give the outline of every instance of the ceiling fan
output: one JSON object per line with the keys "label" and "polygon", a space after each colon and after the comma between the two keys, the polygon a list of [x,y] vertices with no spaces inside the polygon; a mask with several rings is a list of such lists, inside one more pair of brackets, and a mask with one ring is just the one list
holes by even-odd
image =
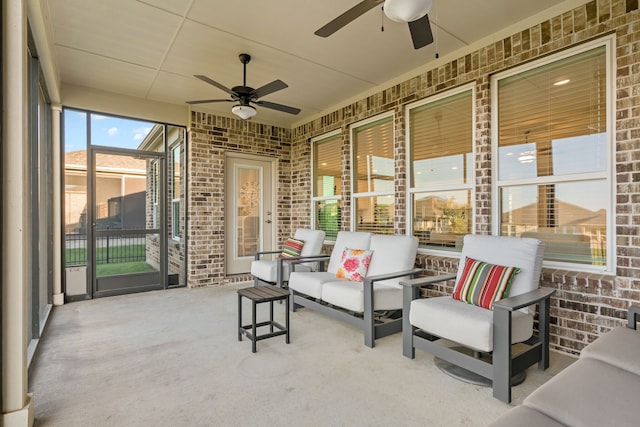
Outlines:
{"label": "ceiling fan", "polygon": [[193,76],[220,89],[229,94],[232,98],[224,99],[207,99],[203,100],[187,101],[187,104],[197,104],[221,102],[238,102],[232,108],[232,112],[245,121],[256,115],[256,109],[252,104],[271,109],[295,115],[302,111],[297,108],[271,102],[258,100],[267,95],[283,89],[288,88],[287,84],[280,80],[276,80],[259,88],[255,89],[246,85],[246,65],[250,62],[251,58],[250,54],[242,53],[239,58],[243,65],[243,84],[230,89],[204,75],[195,75]]}
{"label": "ceiling fan", "polygon": [[363,0],[318,30],[314,34],[323,37],[328,37],[371,9],[383,3],[383,11],[388,18],[394,21],[399,22],[408,23],[413,43],[415,49],[419,49],[433,42],[433,37],[429,21],[428,14],[433,4],[433,0]]}

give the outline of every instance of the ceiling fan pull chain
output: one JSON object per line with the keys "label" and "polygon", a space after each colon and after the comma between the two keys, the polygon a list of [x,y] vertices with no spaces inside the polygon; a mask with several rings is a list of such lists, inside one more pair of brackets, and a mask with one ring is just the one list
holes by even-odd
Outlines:
{"label": "ceiling fan pull chain", "polygon": [[381,9],[381,32],[384,32],[384,6],[382,6]]}

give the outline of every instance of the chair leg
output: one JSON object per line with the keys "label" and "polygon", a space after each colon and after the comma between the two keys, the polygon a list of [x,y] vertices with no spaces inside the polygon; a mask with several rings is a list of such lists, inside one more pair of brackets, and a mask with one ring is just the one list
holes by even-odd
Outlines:
{"label": "chair leg", "polygon": [[402,328],[403,356],[413,359],[415,358],[415,348],[413,344],[413,336],[416,328],[412,326],[409,320],[410,306],[412,301],[418,297],[419,293],[419,288],[413,288],[407,286],[403,288],[403,303]]}
{"label": "chair leg", "polygon": [[538,369],[545,370],[549,367],[549,338],[550,332],[549,328],[550,316],[550,298],[545,298],[539,302],[539,313],[538,336],[542,346],[541,349],[541,358],[538,364]]}
{"label": "chair leg", "polygon": [[512,353],[511,339],[512,325],[511,312],[507,310],[494,308],[493,317],[493,374],[493,396],[498,399],[506,403],[511,403]]}
{"label": "chair leg", "polygon": [[375,333],[374,318],[373,314],[374,308],[373,284],[369,281],[366,278],[363,284],[364,288],[364,311],[363,315],[364,321],[365,346],[372,348],[375,346]]}

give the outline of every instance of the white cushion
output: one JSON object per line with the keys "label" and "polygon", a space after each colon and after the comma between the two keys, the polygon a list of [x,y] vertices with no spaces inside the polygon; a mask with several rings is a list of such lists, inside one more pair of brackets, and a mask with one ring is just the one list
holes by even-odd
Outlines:
{"label": "white cushion", "polygon": [[[364,288],[362,282],[351,281],[340,279],[322,284],[322,300],[328,303],[356,312],[364,313]],[[374,284],[374,310],[390,310],[402,308],[402,289],[394,286],[388,286],[380,284]]]}
{"label": "white cushion", "polygon": [[[276,283],[277,279],[277,260],[254,260],[251,264],[251,274],[266,282]],[[283,280],[287,282],[290,272],[290,267],[289,263],[285,262],[283,264]],[[296,271],[311,271],[311,267],[303,264],[298,264],[296,267]]]}
{"label": "white cushion", "polygon": [[327,271],[335,275],[341,263],[341,259],[344,248],[359,249],[369,249],[372,233],[366,232],[352,232],[340,231],[337,235],[333,250],[330,257],[330,261],[328,266]]}
{"label": "white cushion", "polygon": [[[321,254],[325,236],[325,232],[321,230],[297,229],[293,238],[305,241],[301,251],[300,256],[313,256]],[[296,270],[300,269],[300,266],[308,266],[312,269],[315,269],[317,263],[304,263],[296,265]]]}
{"label": "white cushion", "polygon": [[580,358],[592,358],[626,370],[640,376],[640,333],[636,330],[625,327],[616,327],[582,349]]}
{"label": "white cushion", "polygon": [[[415,261],[418,245],[418,240],[415,236],[399,235],[372,235],[370,248],[373,252],[371,263],[367,272],[367,277],[404,271],[413,269],[415,265]],[[399,282],[408,278],[406,276],[399,278],[376,282],[380,285],[394,286],[401,289]],[[393,308],[402,308],[402,303],[401,305]]]}
{"label": "white cushion", "polygon": [[543,413],[566,426],[637,426],[639,422],[638,396],[640,396],[640,378],[627,371],[597,360],[589,358],[581,358],[531,393],[524,401],[524,405]]}
{"label": "white cushion", "polygon": [[337,280],[334,274],[326,272],[301,272],[295,271],[290,274],[288,288],[303,294],[307,295],[311,297],[320,299],[322,296],[322,287],[324,283]]}
{"label": "white cushion", "polygon": [[[455,300],[450,296],[444,296],[434,298],[418,299],[411,302],[409,320],[412,325],[434,335],[463,345],[482,352],[489,352],[493,350],[493,311]],[[515,311],[512,315],[512,343],[522,342],[530,338],[533,333],[533,317],[529,312]]]}

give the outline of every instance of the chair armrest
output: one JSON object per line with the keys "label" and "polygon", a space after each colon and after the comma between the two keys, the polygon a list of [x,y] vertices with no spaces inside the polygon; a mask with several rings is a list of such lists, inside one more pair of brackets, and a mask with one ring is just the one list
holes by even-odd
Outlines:
{"label": "chair armrest", "polygon": [[493,308],[496,308],[510,311],[514,311],[537,303],[543,300],[550,298],[551,295],[555,293],[555,289],[549,288],[538,288],[538,289],[522,294],[497,301],[493,303]]}
{"label": "chair armrest", "polygon": [[277,250],[273,251],[266,251],[256,252],[254,256],[255,261],[256,260],[259,260],[261,255],[273,254],[280,253],[283,251],[281,250]]}
{"label": "chair armrest", "polygon": [[408,275],[414,275],[423,271],[422,269],[410,269],[412,270],[407,270],[399,272],[384,274],[366,277],[365,276],[364,282],[367,283],[367,282],[371,283],[384,280],[396,278]]}
{"label": "chair armrest", "polygon": [[331,258],[330,257],[329,255],[320,255],[318,256],[304,256],[294,257],[282,258],[283,260],[288,262],[292,264],[298,264],[308,262],[323,261]]}
{"label": "chair armrest", "polygon": [[637,329],[637,322],[640,321],[640,306],[636,305],[631,305],[633,306],[629,307],[628,314],[628,327],[632,329]]}
{"label": "chair armrest", "polygon": [[458,273],[452,273],[452,274],[433,276],[425,276],[410,280],[402,281],[400,283],[401,286],[415,288],[419,287],[432,285],[436,283],[455,279]]}
{"label": "chair armrest", "polygon": [[307,262],[319,262],[319,271],[324,271],[324,267],[325,261],[330,259],[330,255],[320,255],[316,256],[310,256],[285,258],[282,260],[286,260],[291,266],[291,271],[294,272],[295,270],[295,265]]}

